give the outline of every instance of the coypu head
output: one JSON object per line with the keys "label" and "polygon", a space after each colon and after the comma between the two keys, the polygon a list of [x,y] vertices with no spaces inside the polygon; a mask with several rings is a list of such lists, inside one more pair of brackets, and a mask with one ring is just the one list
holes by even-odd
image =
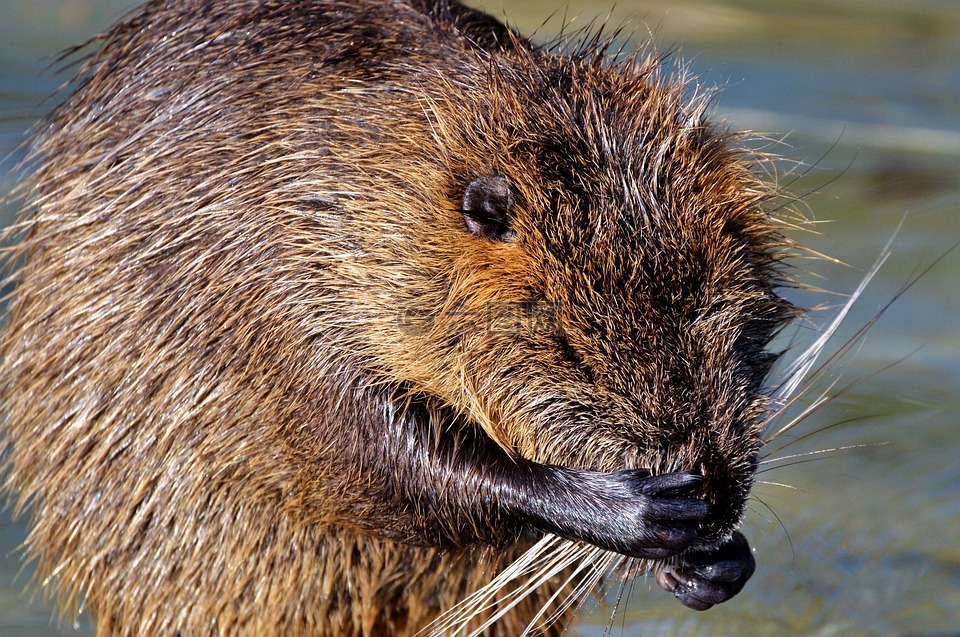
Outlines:
{"label": "coypu head", "polygon": [[685,470],[703,477],[698,494],[715,505],[710,538],[727,537],[739,522],[755,468],[764,408],[764,379],[775,357],[764,348],[793,310],[776,292],[784,243],[763,205],[774,193],[750,171],[751,156],[735,149],[736,138],[708,123],[703,96],[688,96],[684,82],[668,82],[655,60],[609,64],[599,54],[573,58],[523,51],[512,57],[463,64],[440,100],[434,78],[421,96],[432,142],[427,154],[419,150],[418,166],[428,199],[395,204],[412,213],[402,220],[403,287],[387,300],[398,320],[390,330],[394,346],[372,363],[415,391],[438,399],[478,425],[509,453],[538,462],[603,471],[642,467],[656,474]]}

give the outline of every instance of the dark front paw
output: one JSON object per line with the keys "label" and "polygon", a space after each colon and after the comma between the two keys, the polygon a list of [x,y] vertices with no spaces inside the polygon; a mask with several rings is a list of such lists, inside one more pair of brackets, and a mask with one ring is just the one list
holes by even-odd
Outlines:
{"label": "dark front paw", "polygon": [[704,501],[684,496],[700,482],[700,477],[685,473],[674,473],[655,476],[646,475],[641,469],[621,472],[612,475],[628,484],[631,490],[630,499],[621,504],[622,520],[625,524],[624,528],[617,530],[617,537],[622,538],[623,545],[612,549],[633,557],[650,558],[656,559],[678,554],[692,545],[702,541],[703,525],[710,514],[710,505]]}
{"label": "dark front paw", "polygon": [[612,473],[595,473],[554,467],[550,469],[550,481],[544,481],[533,497],[527,497],[526,514],[535,527],[569,539],[586,542],[604,549],[639,558],[660,559],[679,554],[690,547],[705,542],[703,528],[711,513],[710,503],[688,496],[701,479],[688,473],[675,473],[653,476],[644,470],[629,470]]}
{"label": "dark front paw", "polygon": [[724,602],[739,593],[755,570],[755,561],[746,538],[740,532],[735,532],[730,540],[711,550],[688,551],[672,562],[659,564],[655,569],[655,577],[660,586],[673,594],[683,605],[696,610],[706,610],[718,603]]}

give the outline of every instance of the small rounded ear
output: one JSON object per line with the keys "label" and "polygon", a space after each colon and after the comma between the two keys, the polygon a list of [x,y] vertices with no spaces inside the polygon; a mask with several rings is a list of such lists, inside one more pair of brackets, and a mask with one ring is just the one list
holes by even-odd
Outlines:
{"label": "small rounded ear", "polygon": [[467,229],[477,237],[499,241],[507,241],[516,235],[512,225],[511,211],[514,201],[509,180],[500,176],[482,176],[471,181],[464,191],[462,209]]}

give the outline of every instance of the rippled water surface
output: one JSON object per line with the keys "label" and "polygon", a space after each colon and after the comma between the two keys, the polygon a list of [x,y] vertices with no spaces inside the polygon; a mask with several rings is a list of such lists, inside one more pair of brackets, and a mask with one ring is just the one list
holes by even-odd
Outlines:
{"label": "rippled water surface", "polygon": [[[619,635],[960,635],[960,251],[947,256],[888,309],[860,346],[831,368],[841,376],[837,388],[855,384],[770,447],[771,457],[783,460],[765,465],[744,529],[756,549],[758,572],[738,598],[703,614],[689,611],[644,579],[633,583],[610,632]],[[840,261],[797,260],[799,279],[835,292],[851,292],[906,214],[890,258],[842,328],[838,345],[871,318],[921,270],[933,263],[960,239],[960,3],[952,1],[837,0],[680,2],[619,0],[609,22],[627,21],[639,42],[652,30],[660,47],[689,62],[705,84],[724,87],[716,101],[717,114],[735,127],[768,133],[767,149],[783,158],[777,166],[781,181],[802,197],[803,214],[822,223],[792,237]],[[0,194],[9,191],[23,131],[54,102],[44,100],[63,78],[46,70],[50,54],[84,40],[116,19],[132,3],[119,0],[5,0],[0,5],[0,155],[11,157],[0,165]],[[41,593],[24,593],[31,571],[20,572],[17,548],[26,531],[6,513],[0,520],[0,635],[88,634],[87,624],[60,624]],[[605,17],[612,2],[516,2],[487,2],[493,12],[504,6],[513,25],[530,34],[555,10],[582,25],[595,16]],[[603,635],[614,597],[583,614],[578,629],[584,635]],[[838,304],[844,297],[824,293],[793,295],[806,306]],[[799,333],[809,341],[829,313],[814,313]],[[540,28],[544,36],[557,32],[557,20]]]}

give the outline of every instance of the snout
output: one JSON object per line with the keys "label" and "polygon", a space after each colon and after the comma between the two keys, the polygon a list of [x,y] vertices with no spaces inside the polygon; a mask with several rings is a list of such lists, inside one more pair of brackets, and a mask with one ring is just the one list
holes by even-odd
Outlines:
{"label": "snout", "polygon": [[691,471],[702,478],[694,496],[711,504],[710,513],[705,522],[703,531],[705,540],[711,544],[728,540],[741,523],[757,466],[756,455],[750,455],[736,462],[726,459],[720,462],[714,457],[711,462],[702,462]]}

